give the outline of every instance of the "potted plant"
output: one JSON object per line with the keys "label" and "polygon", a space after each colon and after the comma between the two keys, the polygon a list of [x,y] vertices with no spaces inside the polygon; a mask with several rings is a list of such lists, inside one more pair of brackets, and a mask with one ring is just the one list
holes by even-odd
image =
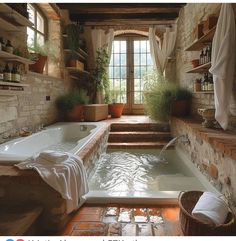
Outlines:
{"label": "potted plant", "polygon": [[105,44],[103,47],[98,49],[96,52],[95,67],[93,71],[91,76],[93,81],[92,82],[93,86],[96,86],[93,89],[91,85],[92,92],[92,96],[93,102],[96,102],[96,100],[98,93],[103,95],[104,97],[104,103],[108,103],[109,101],[109,93],[110,89],[108,73],[109,57],[107,51],[107,47]]}
{"label": "potted plant", "polygon": [[181,87],[174,83],[169,82],[164,76],[158,73],[153,73],[146,78],[144,88],[145,88],[144,97],[144,106],[146,111],[152,119],[159,121],[169,121],[171,115],[183,116],[189,113],[189,104],[191,103],[192,93],[188,89]]}
{"label": "potted plant", "polygon": [[57,98],[56,103],[57,108],[62,118],[68,121],[81,121],[83,118],[83,109],[84,109],[83,105],[88,103],[89,97],[88,99],[87,93],[85,90],[81,89],[82,90],[74,90],[67,93]]}
{"label": "potted plant", "polygon": [[[123,102],[125,91],[124,89],[119,89],[115,88],[111,90],[110,89],[109,96],[112,96],[112,104],[111,102],[108,106],[108,111],[112,118],[117,118],[121,117],[125,104]],[[122,100],[122,103],[119,101]]]}
{"label": "potted plant", "polygon": [[40,44],[36,42],[35,41],[34,45],[32,41],[32,45],[28,46],[28,48],[30,52],[30,59],[34,61],[36,63],[29,65],[29,69],[34,72],[39,73],[43,73],[44,68],[48,58],[54,62],[58,61],[57,60],[55,53],[55,50],[52,45],[49,41],[47,41],[43,44]]}

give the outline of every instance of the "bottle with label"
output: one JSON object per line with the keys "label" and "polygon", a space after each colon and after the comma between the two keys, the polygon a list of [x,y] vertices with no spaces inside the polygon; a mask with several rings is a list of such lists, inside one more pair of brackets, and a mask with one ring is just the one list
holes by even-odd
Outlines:
{"label": "bottle with label", "polygon": [[208,49],[206,47],[204,54],[204,63],[205,65],[208,61],[207,59],[208,57]]}
{"label": "bottle with label", "polygon": [[213,91],[214,89],[213,76],[211,75],[209,76],[208,89],[209,91]]}
{"label": "bottle with label", "polygon": [[204,54],[203,49],[200,55],[199,64],[202,65],[203,63]]}
{"label": "bottle with label", "polygon": [[212,45],[208,46],[208,62],[211,62],[211,46]]}
{"label": "bottle with label", "polygon": [[19,66],[17,66],[16,71],[16,82],[20,83],[21,81],[21,74],[19,68]]}
{"label": "bottle with label", "polygon": [[4,81],[4,77],[3,68],[4,67],[0,66],[0,81]]}
{"label": "bottle with label", "polygon": [[11,72],[8,64],[6,64],[4,70],[3,69],[4,77],[4,81],[11,82],[12,78],[11,76]]}
{"label": "bottle with label", "polygon": [[204,87],[204,91],[208,91],[208,80],[209,82],[208,78],[208,74],[206,72],[204,75],[204,85],[203,83]]}
{"label": "bottle with label", "polygon": [[11,46],[11,41],[9,40],[7,40],[7,43],[5,49],[6,52],[13,54],[13,49],[14,51],[12,44]]}
{"label": "bottle with label", "polygon": [[202,78],[201,81],[201,91],[205,91],[204,84],[204,78]]}
{"label": "bottle with label", "polygon": [[17,71],[16,66],[13,66],[11,73],[11,81],[14,82],[18,82],[16,81],[16,77],[17,73],[16,75]]}

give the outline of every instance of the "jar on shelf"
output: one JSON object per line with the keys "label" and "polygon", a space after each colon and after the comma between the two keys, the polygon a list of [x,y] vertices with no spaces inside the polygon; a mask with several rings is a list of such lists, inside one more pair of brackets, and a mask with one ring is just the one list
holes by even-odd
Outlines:
{"label": "jar on shelf", "polygon": [[12,80],[12,76],[11,71],[8,64],[6,64],[4,70],[3,71],[4,77],[4,81],[9,82],[13,81]]}
{"label": "jar on shelf", "polygon": [[4,67],[0,66],[0,81],[4,81],[4,75],[3,68]]}
{"label": "jar on shelf", "polygon": [[201,87],[201,79],[195,79],[194,84],[194,91],[197,92],[201,91],[202,90]]}

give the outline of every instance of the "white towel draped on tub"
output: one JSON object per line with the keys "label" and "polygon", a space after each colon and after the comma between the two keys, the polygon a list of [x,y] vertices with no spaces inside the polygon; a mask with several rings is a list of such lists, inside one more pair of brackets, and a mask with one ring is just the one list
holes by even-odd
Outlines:
{"label": "white towel draped on tub", "polygon": [[59,192],[64,199],[66,199],[67,207],[67,214],[79,208],[83,204],[85,200],[83,197],[88,191],[88,185],[87,181],[85,168],[84,168],[82,160],[78,157],[69,153],[62,152],[48,151],[44,151],[37,156],[26,161],[15,165],[20,169],[35,169],[46,183]]}
{"label": "white towel draped on tub", "polygon": [[219,225],[224,223],[226,219],[228,212],[228,207],[224,200],[219,197],[215,194],[210,192],[204,192],[202,196],[200,197],[193,210],[192,211],[192,215],[196,218],[205,223]]}

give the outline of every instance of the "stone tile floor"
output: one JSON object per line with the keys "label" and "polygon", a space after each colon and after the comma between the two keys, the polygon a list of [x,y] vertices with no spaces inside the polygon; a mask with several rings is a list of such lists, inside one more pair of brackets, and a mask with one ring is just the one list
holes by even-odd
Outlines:
{"label": "stone tile floor", "polygon": [[179,224],[179,206],[151,206],[149,207],[143,206],[110,205],[111,206],[84,206],[78,210],[60,235],[79,236],[181,236],[182,234]]}

